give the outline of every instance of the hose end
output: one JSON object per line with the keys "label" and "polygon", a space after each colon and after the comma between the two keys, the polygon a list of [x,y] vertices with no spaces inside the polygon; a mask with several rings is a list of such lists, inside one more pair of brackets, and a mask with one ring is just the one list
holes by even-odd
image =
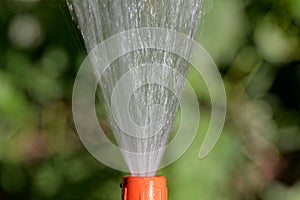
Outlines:
{"label": "hose end", "polygon": [[122,200],[167,200],[167,189],[166,178],[163,176],[145,177],[125,176],[121,185],[122,189]]}

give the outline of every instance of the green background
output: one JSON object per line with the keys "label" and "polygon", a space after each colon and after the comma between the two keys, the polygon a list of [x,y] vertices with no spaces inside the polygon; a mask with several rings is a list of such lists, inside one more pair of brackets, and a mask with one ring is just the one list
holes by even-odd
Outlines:
{"label": "green background", "polygon": [[[209,98],[205,84],[193,68],[189,72],[188,77],[198,96],[201,112],[201,119],[199,133],[191,146],[182,157],[170,166],[157,172],[168,177],[169,199],[174,200],[192,199],[203,200],[298,200],[300,196],[300,42],[300,0],[207,0],[204,7],[204,15],[196,38],[207,50],[216,62],[222,75],[227,92],[228,110],[225,127],[221,137],[211,154],[203,160],[198,160],[198,154],[210,117]],[[106,167],[93,158],[82,145],[76,132],[72,117],[71,106],[72,87],[78,69],[82,61],[86,56],[80,34],[72,20],[63,1],[53,0],[18,0],[0,0],[0,200],[17,199],[31,200],[42,199],[76,199],[91,200],[120,199],[121,192],[119,187],[122,177],[127,174]],[[107,125],[107,120],[103,116],[100,123]],[[100,118],[103,111],[103,104],[100,108]]]}

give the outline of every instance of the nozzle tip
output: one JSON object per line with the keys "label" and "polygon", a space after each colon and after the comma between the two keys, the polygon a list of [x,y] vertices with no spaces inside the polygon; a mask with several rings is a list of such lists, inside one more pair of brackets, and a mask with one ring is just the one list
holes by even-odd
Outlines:
{"label": "nozzle tip", "polygon": [[167,200],[167,191],[166,178],[163,176],[145,177],[125,176],[121,185],[123,189],[122,190],[122,200]]}

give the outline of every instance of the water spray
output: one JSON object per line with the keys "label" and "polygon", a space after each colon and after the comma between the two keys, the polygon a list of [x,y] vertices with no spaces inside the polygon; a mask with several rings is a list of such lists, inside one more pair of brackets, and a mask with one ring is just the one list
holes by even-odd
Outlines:
{"label": "water spray", "polygon": [[[131,174],[123,178],[122,187],[122,199],[127,200],[167,200],[167,191],[166,178],[162,176],[156,176],[167,145],[170,133],[179,105],[179,101],[184,86],[189,64],[181,55],[188,58],[191,53],[191,43],[187,40],[180,41],[181,46],[174,46],[179,38],[174,37],[170,32],[160,32],[162,28],[178,32],[192,39],[197,29],[201,13],[202,0],[70,0],[68,3],[70,11],[78,24],[86,46],[87,52],[92,54],[90,62],[94,70],[94,74],[102,92],[109,121],[121,153]],[[162,48],[154,49],[149,47],[161,45],[169,49],[176,49],[177,54],[169,52]],[[129,33],[119,39],[114,35],[124,32]],[[126,52],[121,56],[114,58],[114,54],[119,51]],[[104,43],[104,48],[96,48],[100,44],[109,39],[110,43]],[[109,63],[104,68],[98,67],[105,62]],[[114,59],[112,63],[106,61]],[[130,52],[130,48],[135,49]]]}

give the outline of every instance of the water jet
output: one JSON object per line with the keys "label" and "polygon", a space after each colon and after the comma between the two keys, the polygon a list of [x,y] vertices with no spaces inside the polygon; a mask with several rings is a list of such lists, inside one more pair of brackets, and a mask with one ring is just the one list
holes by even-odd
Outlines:
{"label": "water jet", "polygon": [[[195,35],[201,14],[202,0],[168,0],[164,1],[156,0],[69,0],[68,3],[70,11],[75,17],[82,35],[88,53],[93,52],[95,56],[91,61],[94,68],[94,73],[103,94],[105,106],[112,130],[131,175],[124,178],[122,183],[123,193],[123,199],[163,200],[167,199],[166,180],[163,176],[155,176],[159,167],[179,105],[178,97],[182,92],[189,65],[188,61],[176,54],[160,48],[154,49],[149,46],[167,46],[167,50],[178,46],[177,42],[183,42],[177,50],[181,55],[189,56],[191,52],[191,43],[187,41],[180,41],[171,34],[160,32],[161,28],[178,32],[192,39]],[[107,60],[117,51],[127,49],[138,43],[141,48],[128,52],[117,58],[104,69],[99,69],[98,64]],[[100,43],[125,31],[132,31],[124,38],[113,41],[118,49],[113,49],[109,46],[98,51],[94,50]],[[159,29],[154,32],[143,28]]]}

